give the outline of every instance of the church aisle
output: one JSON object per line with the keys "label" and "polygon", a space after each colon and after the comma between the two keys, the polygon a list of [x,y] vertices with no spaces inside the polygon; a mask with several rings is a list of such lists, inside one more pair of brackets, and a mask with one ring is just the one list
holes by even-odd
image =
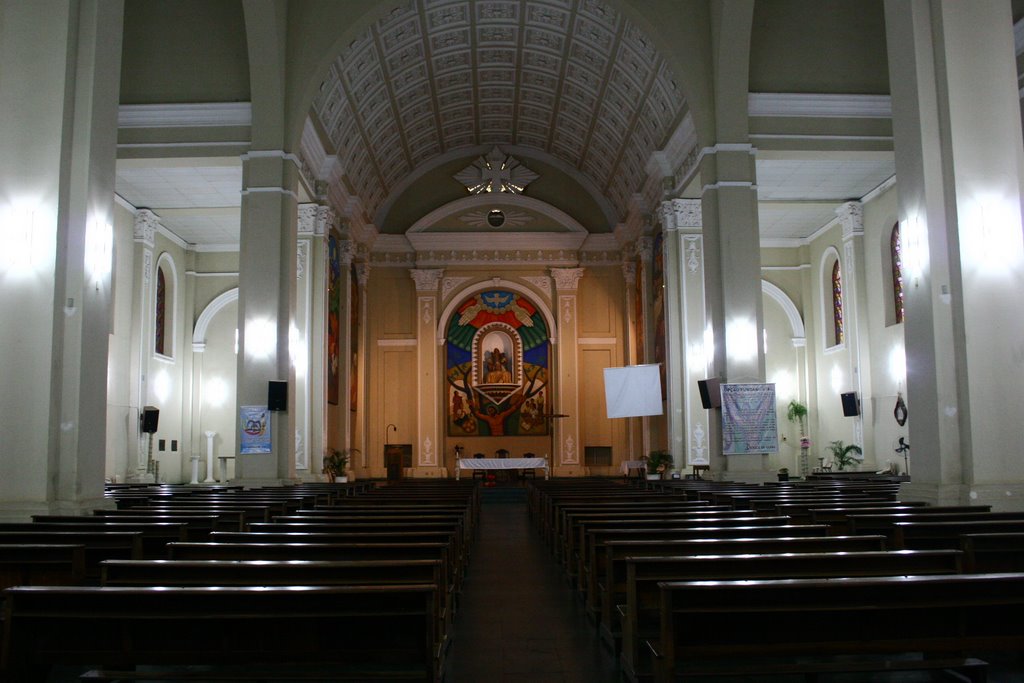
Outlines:
{"label": "church aisle", "polygon": [[491,683],[610,683],[618,681],[617,667],[610,651],[603,647],[594,625],[585,616],[582,604],[566,582],[562,573],[529,522],[525,497],[504,502],[497,496],[485,495],[480,514],[479,538],[476,542],[455,620],[455,635],[448,656],[446,683],[472,683],[480,681]]}

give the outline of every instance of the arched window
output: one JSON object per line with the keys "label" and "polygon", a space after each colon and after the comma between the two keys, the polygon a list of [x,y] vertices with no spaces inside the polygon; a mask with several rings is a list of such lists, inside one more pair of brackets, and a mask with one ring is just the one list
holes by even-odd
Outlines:
{"label": "arched window", "polygon": [[890,238],[890,253],[892,269],[892,286],[894,319],[896,323],[904,323],[904,295],[902,265],[901,240],[900,223],[896,222],[893,227]]}
{"label": "arched window", "polygon": [[158,260],[155,275],[154,321],[153,336],[153,350],[155,355],[170,358],[174,357],[174,319],[176,288],[176,275],[173,262],[167,254],[163,254]]}
{"label": "arched window", "polygon": [[832,307],[833,317],[834,345],[841,345],[844,340],[843,313],[843,306],[842,283],[840,263],[837,258],[832,267],[831,276]]}
{"label": "arched window", "polygon": [[155,316],[154,341],[154,351],[158,354],[165,355],[166,294],[166,278],[163,269],[158,267],[156,274],[156,293]]}

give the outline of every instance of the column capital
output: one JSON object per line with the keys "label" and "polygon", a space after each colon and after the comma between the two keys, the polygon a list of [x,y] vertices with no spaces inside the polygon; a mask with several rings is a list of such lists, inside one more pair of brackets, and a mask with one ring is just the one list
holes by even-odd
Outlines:
{"label": "column capital", "polygon": [[314,228],[314,233],[321,236],[326,235],[333,227],[341,227],[339,224],[339,217],[336,211],[330,206],[319,205],[317,208],[316,222]]}
{"label": "column capital", "polygon": [[350,267],[354,260],[356,253],[356,246],[354,241],[350,240],[339,240],[338,244],[339,254],[339,263],[344,267]]}
{"label": "column capital", "polygon": [[358,284],[361,288],[365,288],[369,280],[371,267],[368,262],[359,262],[354,265]]}
{"label": "column capital", "polygon": [[160,220],[155,213],[147,209],[138,209],[134,217],[133,234],[134,241],[139,242],[149,247],[154,247],[155,234]]}
{"label": "column capital", "polygon": [[579,279],[584,275],[585,268],[552,268],[550,271],[555,283],[556,290],[560,291],[567,290],[577,290]]}
{"label": "column capital", "polygon": [[300,235],[311,235],[315,233],[317,212],[319,207],[316,204],[308,203],[298,205],[297,210],[297,233]]}
{"label": "column capital", "polygon": [[863,206],[861,202],[857,201],[848,201],[838,207],[835,212],[842,227],[842,235],[844,241],[858,236],[862,236],[864,232],[863,221]]}
{"label": "column capital", "polygon": [[444,271],[443,269],[409,269],[410,275],[415,282],[417,292],[436,292]]}
{"label": "column capital", "polygon": [[649,262],[653,257],[653,237],[642,237],[637,240],[634,248],[636,255],[640,257],[645,262]]}
{"label": "column capital", "polygon": [[662,202],[660,209],[663,230],[698,229],[703,228],[702,209],[701,199],[677,198]]}
{"label": "column capital", "polygon": [[622,266],[623,277],[626,283],[631,286],[636,283],[636,263],[632,261],[623,261]]}

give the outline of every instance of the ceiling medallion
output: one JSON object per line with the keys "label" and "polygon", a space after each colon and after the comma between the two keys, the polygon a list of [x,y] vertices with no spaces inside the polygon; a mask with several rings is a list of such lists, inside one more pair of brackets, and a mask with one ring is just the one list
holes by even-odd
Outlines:
{"label": "ceiling medallion", "polygon": [[496,145],[486,157],[482,156],[453,177],[468,188],[471,194],[493,193],[504,192],[515,194],[521,194],[528,184],[540,177],[511,156],[504,154]]}
{"label": "ceiling medallion", "polygon": [[533,216],[520,211],[505,209],[494,209],[490,210],[479,210],[460,215],[459,220],[473,227],[483,228],[488,227],[496,229],[503,227],[519,227],[533,220]]}

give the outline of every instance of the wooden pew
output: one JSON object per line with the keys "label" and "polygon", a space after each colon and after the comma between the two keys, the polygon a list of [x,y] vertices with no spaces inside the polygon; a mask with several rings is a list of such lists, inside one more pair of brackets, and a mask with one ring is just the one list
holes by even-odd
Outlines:
{"label": "wooden pew", "polygon": [[90,516],[78,515],[32,515],[33,524],[74,524],[83,525],[112,524],[138,524],[142,525],[158,523],[169,524],[182,524],[186,527],[185,538],[176,540],[200,541],[207,540],[209,534],[218,527],[218,517],[211,515],[195,515],[149,514],[144,513],[131,515],[95,515]]}
{"label": "wooden pew", "polygon": [[4,610],[7,624],[2,669],[8,681],[45,680],[50,665],[102,666],[105,672],[92,675],[93,680],[110,680],[118,675],[110,669],[128,670],[120,677],[133,680],[135,667],[210,667],[203,679],[294,680],[309,672],[321,680],[386,677],[390,680],[441,681],[442,673],[433,612],[435,585],[417,585],[376,586],[127,588],[117,587],[20,587],[7,589]]}
{"label": "wooden pew", "polygon": [[0,589],[17,585],[81,585],[86,581],[85,545],[55,544],[0,544]]}
{"label": "wooden pew", "polygon": [[0,545],[83,545],[85,564],[85,578],[87,583],[98,583],[100,575],[100,562],[105,559],[143,559],[142,533],[135,531],[52,530],[48,531],[12,531],[0,532]]}
{"label": "wooden pew", "polygon": [[1010,532],[1024,532],[1024,516],[1020,519],[991,519],[901,522],[895,523],[894,547],[904,549],[949,548],[960,548],[960,535],[966,534]]}
{"label": "wooden pew", "polygon": [[1024,532],[1004,533],[968,533],[960,535],[961,547],[965,554],[965,572],[972,573],[995,572],[1024,572]]}
{"label": "wooden pew", "polygon": [[222,531],[243,531],[247,527],[246,514],[245,510],[217,508],[203,509],[204,508],[186,509],[170,507],[140,506],[124,510],[114,509],[98,509],[93,511],[93,516],[114,521],[122,517],[132,518],[142,516],[162,517],[189,520],[195,518],[214,518],[213,530]]}
{"label": "wooden pew", "polygon": [[581,550],[586,552],[585,564],[580,566],[580,583],[577,588],[587,597],[587,604],[594,607],[597,599],[598,583],[605,574],[605,554],[602,547],[608,542],[618,540],[643,540],[666,541],[697,539],[773,538],[803,536],[823,536],[828,534],[824,527],[811,525],[781,525],[770,523],[755,525],[748,524],[731,526],[721,523],[713,527],[695,526],[658,529],[615,529],[590,531],[587,535],[586,547]]}
{"label": "wooden pew", "polygon": [[211,535],[211,542],[220,543],[285,544],[358,544],[437,543],[446,545],[447,576],[452,582],[452,590],[456,592],[461,591],[461,583],[465,568],[462,562],[461,550],[458,534],[453,529],[434,529],[399,531],[391,530],[361,531],[285,532],[216,532]]}
{"label": "wooden pew", "polygon": [[452,598],[444,583],[445,569],[440,559],[420,559],[414,560],[311,561],[299,560],[280,561],[182,560],[108,560],[101,563],[102,586],[249,586],[330,585],[389,585],[430,584],[436,586],[435,609],[440,645],[446,645],[451,632]]}
{"label": "wooden pew", "polygon": [[144,559],[160,559],[166,557],[166,546],[168,542],[189,540],[187,525],[183,522],[152,522],[130,523],[95,521],[89,521],[93,518],[83,517],[83,522],[46,522],[4,523],[0,524],[0,534],[8,532],[28,532],[32,533],[61,532],[137,532],[141,534],[142,553]]}
{"label": "wooden pew", "polygon": [[625,558],[626,572],[625,593],[617,610],[621,616],[621,649],[620,662],[624,676],[631,681],[648,680],[653,676],[652,664],[642,643],[659,636],[660,598],[659,582],[672,581],[846,577],[853,576],[883,576],[961,573],[962,555],[961,551],[940,550],[936,551],[874,551],[807,553],[765,553],[761,554],[630,557]]}
{"label": "wooden pew", "polygon": [[[1018,617],[1024,604],[1024,573],[878,577],[733,581],[676,581],[660,583],[660,635],[656,642],[647,641],[656,664],[655,681],[676,681],[680,675],[774,673],[811,674],[828,671],[853,672],[934,669],[960,669],[969,674],[982,666],[971,658],[981,652],[1019,653],[1024,647],[1024,621]],[[908,654],[918,655],[908,662]]]}

